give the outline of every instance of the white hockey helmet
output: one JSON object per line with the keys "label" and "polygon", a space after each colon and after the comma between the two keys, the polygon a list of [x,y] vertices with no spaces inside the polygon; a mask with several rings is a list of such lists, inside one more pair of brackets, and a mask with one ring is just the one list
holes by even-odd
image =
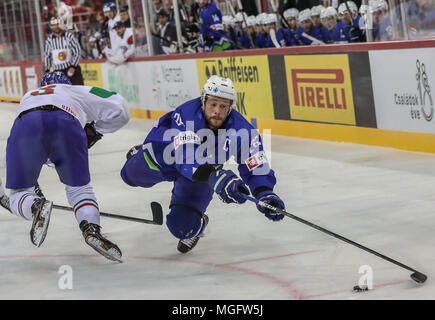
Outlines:
{"label": "white hockey helmet", "polygon": [[322,10],[326,8],[325,7],[321,5],[316,6],[312,7],[310,11],[311,17],[316,16],[320,16]]}
{"label": "white hockey helmet", "polygon": [[238,12],[235,16],[235,22],[244,22],[247,18],[248,17],[246,13],[244,12]]}
{"label": "white hockey helmet", "polygon": [[371,12],[374,13],[376,13],[384,11],[388,11],[388,3],[384,0],[377,0],[373,1],[369,4]]}
{"label": "white hockey helmet", "polygon": [[338,15],[336,9],[334,7],[330,6],[322,10],[321,13],[320,18],[323,19],[330,17],[338,18]]}
{"label": "white hockey helmet", "polygon": [[[346,3],[343,3],[339,5],[338,10],[339,15],[345,14],[344,13],[349,11],[350,10],[352,14],[357,13],[358,13],[358,8],[356,4],[352,1],[345,1],[347,2],[347,6]],[[349,10],[348,9],[349,7]]]}
{"label": "white hockey helmet", "polygon": [[255,27],[256,25],[256,17],[252,15],[247,18],[247,23],[248,27]]}
{"label": "white hockey helmet", "polygon": [[216,75],[212,75],[206,82],[203,87],[201,97],[202,107],[204,111],[206,100],[208,96],[213,96],[221,98],[230,100],[230,110],[236,106],[237,94],[233,83],[231,79],[227,78],[220,77]]}
{"label": "white hockey helmet", "polygon": [[235,26],[235,22],[233,17],[229,15],[226,15],[222,16],[222,24],[225,26],[229,26],[233,27]]}
{"label": "white hockey helmet", "polygon": [[268,14],[266,18],[264,19],[263,23],[266,25],[272,23],[276,23],[278,22],[277,15],[273,13],[269,13],[271,14]]}
{"label": "white hockey helmet", "polygon": [[302,23],[304,21],[308,20],[312,21],[311,16],[311,11],[310,9],[306,9],[299,12],[298,19],[298,23]]}
{"label": "white hockey helmet", "polygon": [[359,9],[359,13],[361,16],[365,16],[369,10],[369,6],[367,5],[362,4]]}
{"label": "white hockey helmet", "polygon": [[283,15],[285,19],[289,19],[294,18],[292,19],[297,19],[299,12],[299,10],[295,8],[290,8],[286,10],[285,10],[283,14]]}
{"label": "white hockey helmet", "polygon": [[256,17],[257,26],[258,25],[264,25],[264,21],[268,14],[266,13],[260,13],[262,14],[258,14]]}

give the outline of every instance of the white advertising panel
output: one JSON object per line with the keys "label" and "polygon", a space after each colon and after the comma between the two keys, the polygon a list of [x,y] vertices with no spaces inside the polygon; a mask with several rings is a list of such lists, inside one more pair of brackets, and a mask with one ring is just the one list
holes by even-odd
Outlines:
{"label": "white advertising panel", "polygon": [[424,48],[420,49],[385,50],[377,51],[370,51],[369,54],[377,122],[378,128],[383,129],[431,133],[435,133],[435,119],[434,115],[435,101],[435,48]]}
{"label": "white advertising panel", "polygon": [[21,98],[23,94],[21,75],[21,71],[19,66],[15,66],[13,67],[0,67],[0,97],[15,98]]}
{"label": "white advertising panel", "polygon": [[198,78],[196,66],[196,61],[192,59],[182,60],[146,61],[131,62],[117,66],[110,63],[106,63],[102,64],[103,81],[105,89],[117,92],[126,98],[130,108],[149,110],[170,111],[177,107],[181,104],[200,95],[200,89],[198,85]]}

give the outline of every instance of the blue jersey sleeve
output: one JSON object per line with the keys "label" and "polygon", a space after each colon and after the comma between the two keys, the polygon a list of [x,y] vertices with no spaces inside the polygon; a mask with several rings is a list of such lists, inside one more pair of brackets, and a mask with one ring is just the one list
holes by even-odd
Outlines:
{"label": "blue jersey sleeve", "polygon": [[239,140],[238,158],[237,156],[238,170],[241,178],[249,187],[252,192],[261,187],[265,187],[273,190],[276,183],[276,180],[274,172],[271,168],[265,152],[262,139],[259,132],[243,118],[238,120],[243,122],[243,129],[246,129],[249,138],[248,143]]}

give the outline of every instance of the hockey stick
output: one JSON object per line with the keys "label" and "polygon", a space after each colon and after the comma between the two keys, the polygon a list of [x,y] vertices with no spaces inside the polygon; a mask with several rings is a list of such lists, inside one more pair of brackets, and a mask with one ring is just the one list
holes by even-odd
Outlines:
{"label": "hockey stick", "polygon": [[308,39],[312,41],[314,43],[318,45],[325,44],[323,41],[319,40],[316,38],[311,36],[304,32],[303,31],[302,36],[303,36]]}
{"label": "hockey stick", "polygon": [[297,221],[302,223],[327,234],[350,244],[359,248],[375,255],[381,258],[399,266],[403,268],[413,272],[410,276],[415,282],[420,283],[424,283],[428,277],[426,275],[410,267],[390,258],[371,249],[351,240],[333,232],[319,226],[308,221],[298,217],[285,211],[268,204],[262,201],[260,201],[248,195],[242,194],[244,198],[257,204],[261,206],[282,214]]}
{"label": "hockey stick", "polygon": [[[101,212],[100,210],[100,215],[106,217],[123,220],[143,223],[147,224],[162,225],[163,223],[163,211],[161,205],[157,202],[151,202],[151,210],[153,218],[152,220],[145,219],[127,216],[120,215],[109,213]],[[66,211],[74,211],[74,209],[70,207],[59,205],[53,204],[53,208]]]}
{"label": "hockey stick", "polygon": [[[100,215],[106,217],[124,220],[143,223],[148,224],[163,225],[163,211],[161,205],[157,202],[151,202],[151,210],[153,218],[152,220],[138,218],[108,213],[100,212]],[[9,197],[5,193],[0,199],[0,206],[7,210],[11,213]],[[66,211],[74,211],[74,209],[70,207],[59,205],[53,204],[53,208],[54,208]],[[37,192],[38,196],[44,197],[42,193],[39,188],[39,184],[36,184],[39,190],[35,192]]]}
{"label": "hockey stick", "polygon": [[281,46],[278,42],[276,37],[276,33],[274,29],[272,27],[269,32],[272,42],[275,46],[276,48],[280,48]]}
{"label": "hockey stick", "polygon": [[[247,20],[246,19],[243,10],[243,6],[241,2],[241,0],[237,0],[237,4],[240,12],[242,12],[242,15],[246,28],[248,28]],[[256,48],[255,47],[251,34],[249,33],[249,29],[246,30],[246,31],[243,29],[243,25],[242,24],[242,29],[244,32],[247,32],[250,43],[252,48]]]}

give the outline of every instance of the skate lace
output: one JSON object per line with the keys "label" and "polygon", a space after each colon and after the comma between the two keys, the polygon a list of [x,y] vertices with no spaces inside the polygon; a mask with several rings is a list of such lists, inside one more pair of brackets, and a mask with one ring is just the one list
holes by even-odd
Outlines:
{"label": "skate lace", "polygon": [[3,197],[0,197],[0,202],[3,207],[8,208],[9,208],[9,198],[5,196],[1,196]]}
{"label": "skate lace", "polygon": [[190,247],[192,246],[198,237],[197,236],[192,238],[186,239],[181,240],[182,243]]}

